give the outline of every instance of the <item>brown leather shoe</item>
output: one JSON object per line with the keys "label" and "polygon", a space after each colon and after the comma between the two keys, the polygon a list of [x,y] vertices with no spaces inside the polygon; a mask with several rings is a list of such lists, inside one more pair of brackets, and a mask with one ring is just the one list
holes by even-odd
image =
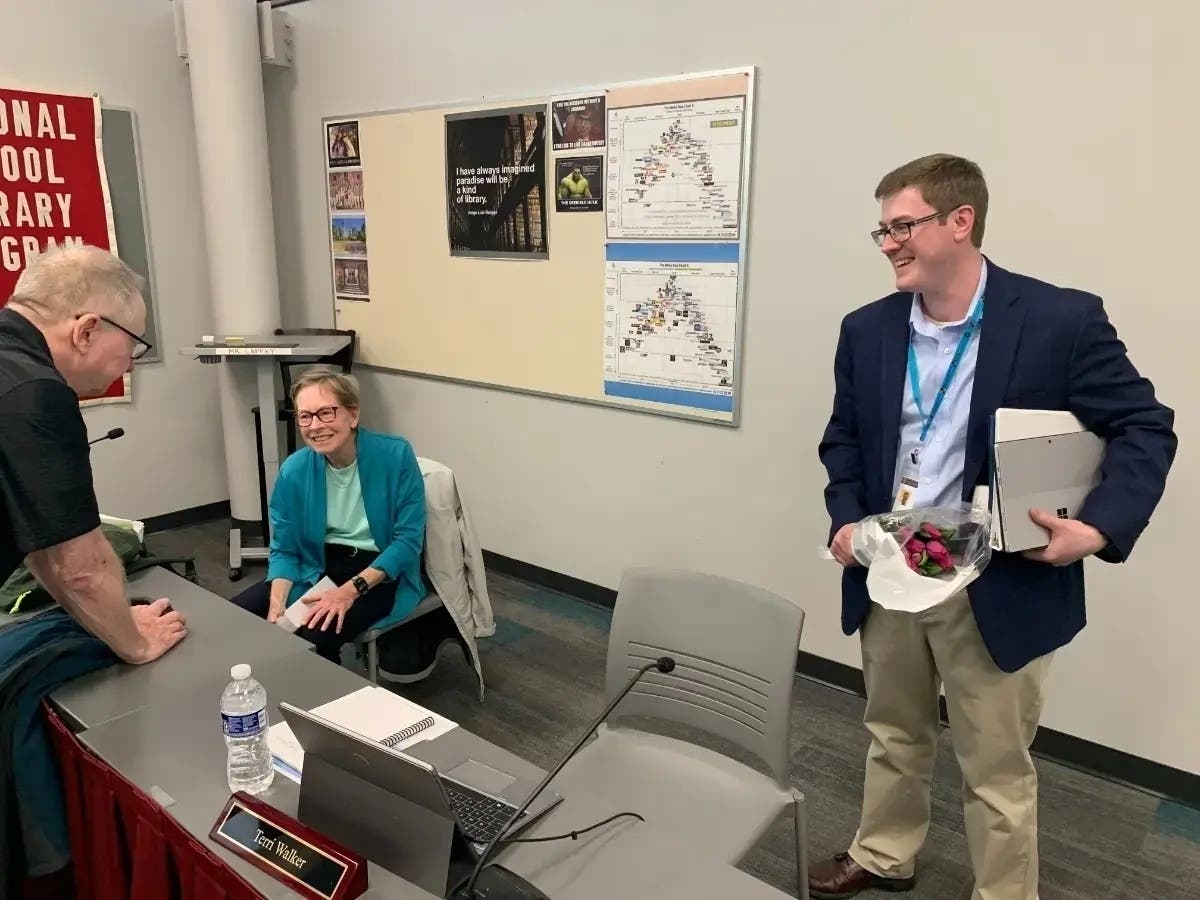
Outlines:
{"label": "brown leather shoe", "polygon": [[853,897],[863,890],[870,889],[893,892],[908,892],[914,887],[915,878],[887,878],[879,876],[859,866],[848,853],[841,853],[809,867],[809,893],[815,900],[841,900]]}

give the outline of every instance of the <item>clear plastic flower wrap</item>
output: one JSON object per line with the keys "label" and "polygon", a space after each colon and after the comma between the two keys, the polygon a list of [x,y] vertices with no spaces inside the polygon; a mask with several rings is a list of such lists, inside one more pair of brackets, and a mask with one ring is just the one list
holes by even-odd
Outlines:
{"label": "clear plastic flower wrap", "polygon": [[960,592],[986,568],[991,558],[991,515],[989,511],[965,505],[899,510],[862,519],[853,530],[851,547],[856,559],[868,569],[868,592],[873,600],[886,608],[917,612],[931,607]]}

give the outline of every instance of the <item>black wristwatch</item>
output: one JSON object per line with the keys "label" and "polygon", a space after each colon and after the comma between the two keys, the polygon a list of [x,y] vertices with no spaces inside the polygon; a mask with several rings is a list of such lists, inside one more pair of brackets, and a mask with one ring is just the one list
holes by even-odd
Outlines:
{"label": "black wristwatch", "polygon": [[360,575],[356,575],[351,580],[351,582],[356,589],[357,593],[360,597],[370,589],[370,586],[366,580]]}

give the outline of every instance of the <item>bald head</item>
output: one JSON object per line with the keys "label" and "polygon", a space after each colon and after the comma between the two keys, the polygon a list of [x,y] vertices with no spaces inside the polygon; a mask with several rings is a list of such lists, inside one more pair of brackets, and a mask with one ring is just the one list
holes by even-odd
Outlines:
{"label": "bald head", "polygon": [[123,323],[138,318],[143,306],[141,293],[145,281],[115,255],[96,247],[85,245],[54,248],[34,258],[21,274],[9,302],[33,313],[44,323],[53,324],[89,311],[110,316]]}

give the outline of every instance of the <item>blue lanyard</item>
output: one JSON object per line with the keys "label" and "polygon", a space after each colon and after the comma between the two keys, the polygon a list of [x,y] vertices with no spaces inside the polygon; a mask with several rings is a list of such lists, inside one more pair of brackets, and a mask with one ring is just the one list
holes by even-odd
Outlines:
{"label": "blue lanyard", "polygon": [[920,377],[916,354],[912,341],[911,326],[908,350],[908,371],[912,396],[923,422],[920,437],[920,443],[924,444],[929,431],[955,376],[964,354],[980,324],[983,312],[983,300],[981,296],[974,311],[968,320],[954,355],[945,375],[941,386],[935,397],[931,410],[926,415],[921,398]]}

